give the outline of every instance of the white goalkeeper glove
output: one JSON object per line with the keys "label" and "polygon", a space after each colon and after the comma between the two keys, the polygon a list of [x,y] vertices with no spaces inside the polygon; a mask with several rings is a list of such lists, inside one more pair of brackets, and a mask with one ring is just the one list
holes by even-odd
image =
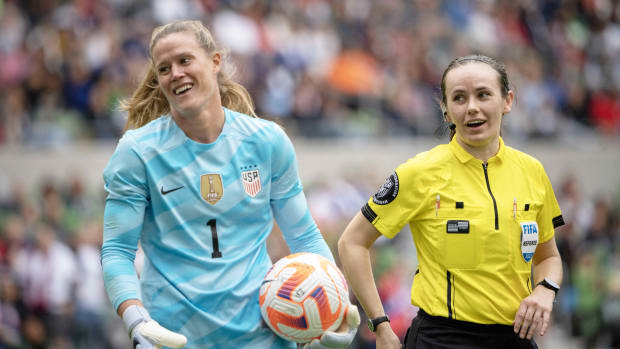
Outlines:
{"label": "white goalkeeper glove", "polygon": [[123,312],[122,318],[128,330],[133,343],[134,349],[160,349],[164,346],[175,348],[182,348],[187,342],[187,338],[183,335],[169,330],[161,326],[154,320],[152,320],[146,309],[143,306],[131,305]]}
{"label": "white goalkeeper glove", "polygon": [[319,339],[315,339],[311,342],[305,345],[302,349],[335,349],[348,348],[355,337],[360,323],[360,316],[357,306],[349,304],[345,319],[348,329],[346,332],[339,332],[327,331]]}

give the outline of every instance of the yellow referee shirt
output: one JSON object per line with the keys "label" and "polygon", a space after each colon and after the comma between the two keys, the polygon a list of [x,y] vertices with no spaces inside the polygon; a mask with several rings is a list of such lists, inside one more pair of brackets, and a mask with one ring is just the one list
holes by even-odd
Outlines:
{"label": "yellow referee shirt", "polygon": [[409,222],[419,259],[419,267],[412,286],[412,303],[432,315],[484,324],[512,324],[521,301],[532,292],[531,263],[536,246],[553,238],[555,227],[564,224],[559,207],[549,180],[540,162],[526,154],[506,146],[500,137],[499,152],[485,164],[468,153],[455,140],[419,154],[400,165],[362,209],[364,215],[385,237],[392,238]]}

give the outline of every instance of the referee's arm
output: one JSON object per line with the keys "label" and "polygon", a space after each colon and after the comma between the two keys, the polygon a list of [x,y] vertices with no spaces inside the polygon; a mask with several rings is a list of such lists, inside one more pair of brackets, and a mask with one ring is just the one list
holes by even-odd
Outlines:
{"label": "referee's arm", "polygon": [[535,284],[536,285],[545,278],[551,279],[560,286],[562,282],[563,274],[562,261],[556,243],[555,238],[551,238],[550,240],[539,245],[536,250],[533,260]]}
{"label": "referee's arm", "polygon": [[[521,302],[520,306],[516,314],[514,326],[515,333],[519,334],[521,338],[526,338],[531,339],[538,329],[538,335],[544,335],[547,330],[555,296],[555,292],[543,286],[534,286],[533,292]],[[533,265],[535,282],[534,285],[538,285],[544,278],[550,279],[559,285],[561,284],[563,275],[562,264],[561,258],[554,237],[548,241],[537,246],[533,261]]]}
{"label": "referee's arm", "polygon": [[[369,251],[370,247],[381,235],[379,231],[363,216],[361,212],[358,212],[345,229],[338,243],[338,250],[343,269],[346,276],[351,287],[369,319],[385,315],[384,311],[373,276]],[[376,332],[377,338],[377,348],[401,348],[401,344],[398,338],[391,328],[389,322],[383,322],[377,326]]]}

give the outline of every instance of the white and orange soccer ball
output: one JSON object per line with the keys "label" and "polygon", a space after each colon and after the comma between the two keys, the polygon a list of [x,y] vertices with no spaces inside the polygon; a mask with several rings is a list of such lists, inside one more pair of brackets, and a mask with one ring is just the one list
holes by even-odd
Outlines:
{"label": "white and orange soccer ball", "polygon": [[347,284],[342,273],[334,263],[317,254],[304,252],[290,255],[276,262],[266,276],[260,288],[259,301],[262,317],[271,329],[282,338],[299,343],[309,342],[316,338],[320,338],[325,331],[335,331],[341,324],[346,314],[347,308],[350,302]]}

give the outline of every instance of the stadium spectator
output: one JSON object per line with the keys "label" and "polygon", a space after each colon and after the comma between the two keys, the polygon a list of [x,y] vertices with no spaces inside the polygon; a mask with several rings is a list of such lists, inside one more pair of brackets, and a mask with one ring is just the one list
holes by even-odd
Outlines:
{"label": "stadium spectator", "polygon": [[73,316],[74,292],[78,277],[75,255],[66,243],[59,240],[53,227],[45,223],[39,223],[34,231],[35,245],[23,248],[16,255],[14,264],[12,266],[24,290],[23,299],[29,314],[37,314],[41,319],[49,340],[55,343],[64,343],[70,341],[71,335],[71,320]]}
{"label": "stadium spectator", "polygon": [[0,342],[10,348],[19,347],[22,342],[22,338],[20,334],[21,323],[21,317],[20,313],[23,313],[23,305],[21,302],[18,282],[11,271],[5,266],[0,266]]}
{"label": "stadium spectator", "polygon": [[77,348],[105,349],[111,346],[108,336],[108,328],[105,324],[106,316],[106,310],[109,306],[106,297],[100,261],[101,229],[99,220],[82,220],[76,234],[75,252],[77,263],[77,269],[80,276],[80,282],[76,284],[75,295],[75,311],[73,325],[74,340]]}

